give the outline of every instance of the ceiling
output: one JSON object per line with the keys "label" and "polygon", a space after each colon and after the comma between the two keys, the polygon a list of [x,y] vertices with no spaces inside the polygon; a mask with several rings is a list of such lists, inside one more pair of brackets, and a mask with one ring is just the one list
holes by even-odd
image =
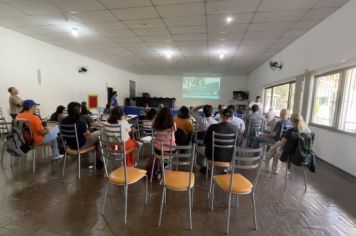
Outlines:
{"label": "ceiling", "polygon": [[[197,75],[239,75],[246,74],[276,54],[319,22],[328,16],[349,0],[221,0],[215,1],[205,0],[0,0],[0,25],[49,43],[132,72],[142,74]],[[78,29],[79,36],[74,38],[71,34],[72,28]],[[228,25],[225,19],[229,16],[234,20]]]}

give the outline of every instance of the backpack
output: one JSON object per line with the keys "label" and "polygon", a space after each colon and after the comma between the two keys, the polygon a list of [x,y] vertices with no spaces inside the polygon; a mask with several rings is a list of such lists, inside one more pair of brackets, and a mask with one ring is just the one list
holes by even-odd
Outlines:
{"label": "backpack", "polygon": [[25,142],[25,140],[23,136],[22,130],[17,127],[13,126],[15,127],[12,127],[11,132],[7,135],[6,144],[6,148],[7,152],[11,154],[12,156],[21,157],[25,157],[26,153],[32,148]]}
{"label": "backpack", "polygon": [[313,161],[315,157],[315,154],[312,150],[313,142],[313,138],[311,134],[298,134],[298,137],[297,146],[295,150],[291,155],[290,153],[290,161],[294,164],[298,166],[307,166]]}

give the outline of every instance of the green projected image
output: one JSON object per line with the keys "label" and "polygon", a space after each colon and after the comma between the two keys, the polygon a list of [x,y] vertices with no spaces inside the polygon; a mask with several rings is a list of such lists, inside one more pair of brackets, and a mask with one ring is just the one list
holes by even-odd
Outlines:
{"label": "green projected image", "polygon": [[191,98],[212,99],[219,99],[220,97],[220,78],[214,77],[216,78],[210,77],[183,77],[183,98]]}

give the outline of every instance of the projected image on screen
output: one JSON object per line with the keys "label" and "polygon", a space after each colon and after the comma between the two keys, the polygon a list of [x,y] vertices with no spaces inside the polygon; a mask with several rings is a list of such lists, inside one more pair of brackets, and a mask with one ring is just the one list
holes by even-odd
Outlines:
{"label": "projected image on screen", "polygon": [[192,98],[213,99],[219,99],[220,97],[220,78],[214,77],[183,77],[183,98]]}

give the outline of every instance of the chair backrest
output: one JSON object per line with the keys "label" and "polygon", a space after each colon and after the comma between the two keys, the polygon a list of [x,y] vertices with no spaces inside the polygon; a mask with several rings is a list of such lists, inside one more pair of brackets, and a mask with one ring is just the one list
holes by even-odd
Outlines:
{"label": "chair backrest", "polygon": [[101,128],[101,133],[99,137],[99,143],[102,156],[105,170],[106,174],[106,177],[108,177],[108,168],[107,166],[109,158],[113,158],[117,159],[122,162],[124,167],[125,185],[129,184],[128,183],[127,181],[127,177],[126,154],[125,143],[122,139],[122,133],[121,125],[117,124],[114,125],[110,124],[106,124]]}
{"label": "chair backrest", "polygon": [[[235,169],[242,170],[250,170],[257,169],[257,172],[253,181],[254,188],[257,184],[257,182],[260,172],[261,164],[264,152],[264,148],[251,149],[238,147],[234,156],[231,164],[232,166],[232,172],[233,174]],[[230,183],[232,187],[232,178],[230,182]]]}
{"label": "chair backrest", "polygon": [[5,137],[9,132],[8,125],[5,118],[4,117],[0,117],[0,136],[1,138],[5,138]]}
{"label": "chair backrest", "polygon": [[152,127],[153,121],[151,120],[138,120],[138,130],[139,138],[147,136],[152,136],[153,131]]}
{"label": "chair backrest", "polygon": [[248,123],[247,137],[249,138],[253,138],[260,135],[258,134],[263,131],[265,126],[265,120],[263,119],[254,119],[254,122],[251,121],[253,120],[249,120]]}
{"label": "chair backrest", "polygon": [[[188,190],[191,186],[191,182],[192,178],[191,177],[193,173],[195,158],[196,151],[195,150],[196,147],[194,143],[193,145],[181,146],[175,146],[175,153],[170,155],[170,161],[171,165],[176,165],[176,170],[178,170],[178,166],[189,166],[189,181],[187,187]],[[165,155],[162,151],[161,154],[161,164],[162,176],[163,184],[165,184],[165,174],[164,159]],[[163,150],[164,146],[168,147],[169,145],[161,141],[161,150]]]}
{"label": "chair backrest", "polygon": [[77,149],[78,153],[80,148],[78,137],[77,128],[76,124],[61,124],[60,122],[59,126],[60,136],[63,144],[65,148],[66,149],[70,148],[67,143],[68,143],[69,140],[74,140],[76,144]]}
{"label": "chair backrest", "polygon": [[226,133],[218,133],[214,131],[213,130],[212,141],[212,161],[214,161],[215,157],[216,148],[228,150],[231,150],[232,156],[231,155],[231,160],[233,159],[236,148],[237,141],[238,137],[238,132],[234,133],[224,134]]}
{"label": "chair backrest", "polygon": [[2,107],[0,107],[0,117],[3,117],[3,114]]}
{"label": "chair backrest", "polygon": [[[155,151],[155,144],[159,144],[163,143],[165,145],[159,145],[161,149],[161,153],[169,154],[171,157],[173,150],[173,144],[172,135],[169,135],[170,138],[168,139],[162,139],[161,133],[162,131],[159,131],[155,129],[152,129],[152,156],[157,156],[157,154]],[[169,151],[162,151],[162,148],[169,148]],[[168,133],[174,132],[172,127],[172,129],[169,130],[171,131],[163,131]],[[159,153],[158,155],[160,155]]]}
{"label": "chair backrest", "polygon": [[282,139],[287,131],[288,130],[291,128],[292,128],[292,126],[283,124],[281,128],[280,137],[280,139]]}

